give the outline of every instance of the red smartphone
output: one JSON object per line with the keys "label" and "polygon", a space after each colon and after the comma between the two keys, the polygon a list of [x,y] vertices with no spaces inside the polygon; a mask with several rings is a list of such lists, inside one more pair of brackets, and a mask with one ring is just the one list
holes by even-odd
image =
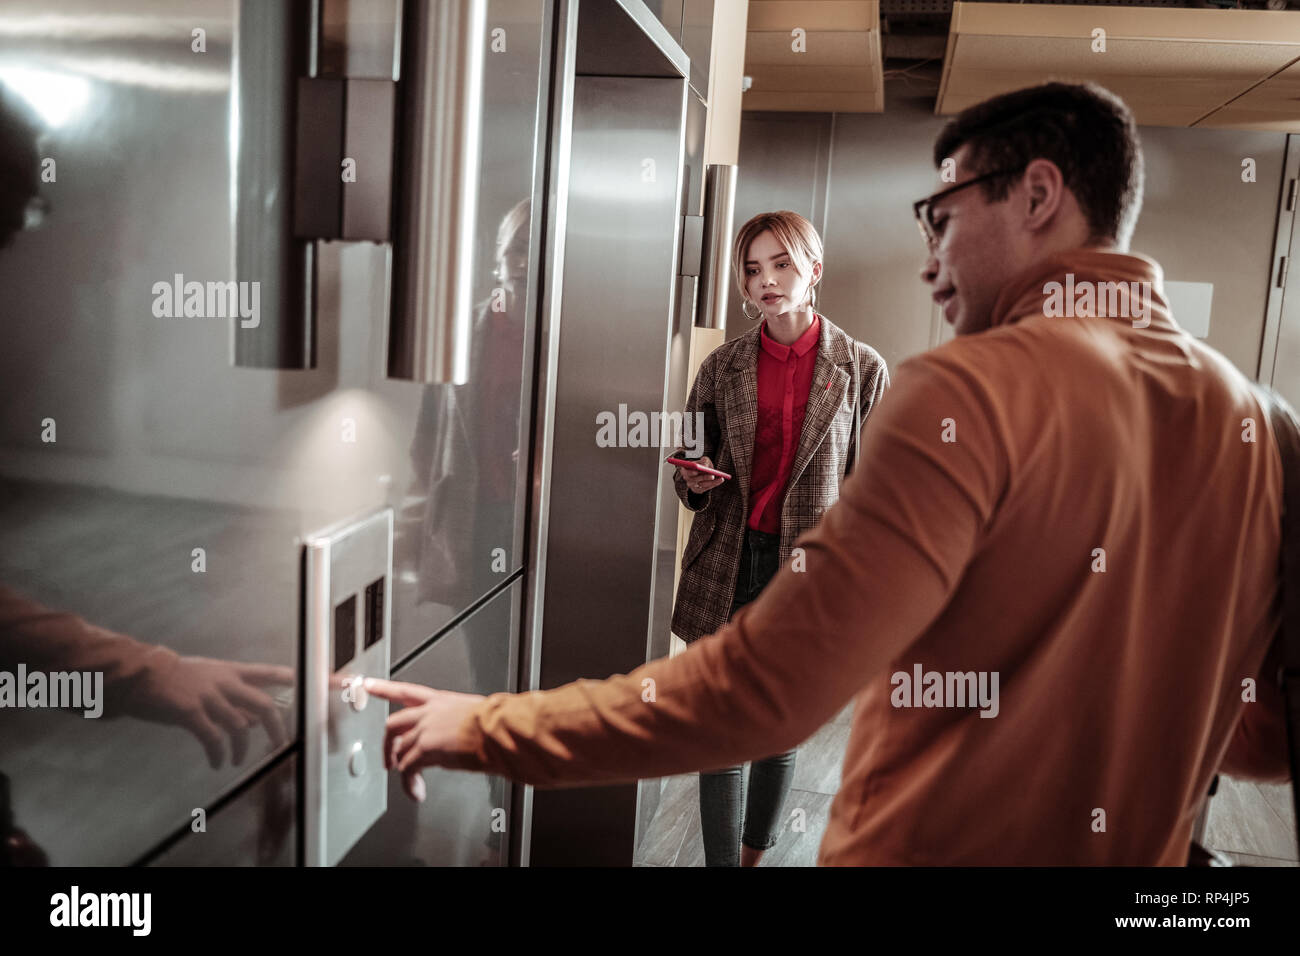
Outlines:
{"label": "red smartphone", "polygon": [[664,461],[669,464],[679,466],[713,476],[729,480],[732,476],[726,473],[700,464],[696,461],[673,457],[669,457]]}

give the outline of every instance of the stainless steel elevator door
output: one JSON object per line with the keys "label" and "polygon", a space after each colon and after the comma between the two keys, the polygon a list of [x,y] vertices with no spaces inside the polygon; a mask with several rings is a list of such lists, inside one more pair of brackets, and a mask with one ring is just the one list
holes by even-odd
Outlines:
{"label": "stainless steel elevator door", "polygon": [[[424,803],[414,804],[402,789],[400,774],[389,773],[388,806],[386,812],[341,861],[341,865],[435,866],[503,866],[507,862],[511,791],[505,778],[433,768],[425,772],[427,795]],[[394,679],[425,684],[447,690],[488,695],[510,688],[509,657],[510,638],[518,629],[523,584],[518,579],[393,675]],[[371,705],[385,706],[384,702],[372,699]]]}
{"label": "stainless steel elevator door", "polygon": [[[292,757],[297,731],[301,536],[359,511],[391,505],[398,519],[392,600],[394,665],[412,656],[522,567],[522,508],[532,361],[531,305],[537,285],[536,134],[549,91],[541,55],[551,7],[536,0],[491,0],[483,96],[481,182],[475,240],[476,372],[466,386],[420,386],[385,378],[385,248],[361,242],[320,246],[318,367],[305,370],[231,367],[229,315],[159,315],[154,285],[231,280],[231,178],[240,158],[266,167],[246,184],[245,209],[274,211],[293,186],[272,154],[232,139],[230,96],[235,69],[255,88],[279,62],[278,33],[261,61],[232,57],[240,5],[232,0],[5,0],[0,33],[0,93],[31,109],[39,139],[34,156],[57,160],[57,180],[39,187],[49,207],[40,229],[19,233],[0,255],[0,585],[17,593],[27,616],[55,610],[65,644],[47,641],[39,662],[0,618],[0,670],[105,671],[114,692],[98,720],[54,708],[0,709],[0,772],[9,779],[15,822],[54,864],[123,865],[156,855],[177,838],[220,841],[219,830],[191,830],[195,814],[238,806],[259,772],[278,773]],[[214,680],[249,673],[283,728],[274,740],[262,726],[209,739],[193,700]],[[168,667],[133,684],[120,666],[147,657]],[[275,831],[265,861],[282,861],[294,835]],[[509,660],[516,636],[501,630],[487,655]],[[273,292],[267,287],[261,317],[270,324]],[[57,440],[42,439],[46,418],[57,423]],[[205,30],[205,52],[192,50],[196,28]],[[197,855],[224,860],[230,847]]]}
{"label": "stainless steel elevator door", "polygon": [[[541,687],[625,672],[645,662],[655,574],[655,533],[661,483],[669,477],[658,435],[647,433],[641,445],[630,428],[612,448],[597,443],[601,415],[624,421],[664,409],[672,320],[676,306],[679,217],[687,86],[684,79],[578,76],[575,81],[565,261],[557,383],[541,670]],[[634,847],[637,786],[631,785],[596,789],[537,791],[533,796],[532,864],[630,864]]]}

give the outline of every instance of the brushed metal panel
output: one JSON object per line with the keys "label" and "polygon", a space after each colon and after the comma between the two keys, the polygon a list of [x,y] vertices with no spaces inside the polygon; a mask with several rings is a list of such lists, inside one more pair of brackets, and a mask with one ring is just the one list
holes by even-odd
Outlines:
{"label": "brushed metal panel", "polygon": [[[1273,386],[1278,352],[1282,307],[1285,290],[1284,276],[1288,276],[1297,206],[1300,201],[1300,142],[1295,135],[1288,135],[1286,139],[1277,209],[1277,223],[1275,231],[1271,272],[1267,297],[1264,328],[1261,338],[1258,368],[1256,380]],[[1287,397],[1294,404],[1293,394]]]}
{"label": "brushed metal panel", "polygon": [[[424,407],[449,393],[384,379],[384,249],[368,243],[322,243],[321,367],[309,370],[231,369],[225,321],[151,316],[150,286],[179,272],[196,281],[230,278],[237,157],[230,154],[234,0],[191,0],[182,9],[167,0],[8,0],[0,14],[0,83],[41,104],[42,150],[58,158],[59,180],[44,187],[52,206],[43,224],[0,251],[0,282],[6,298],[0,368],[0,581],[34,601],[146,644],[227,664],[265,664],[289,669],[285,685],[265,685],[288,740],[276,747],[260,725],[250,730],[243,762],[233,766],[229,739],[217,768],[185,726],[130,715],[90,721],[56,712],[0,712],[0,769],[10,778],[16,818],[56,864],[130,864],[188,825],[192,808],[214,805],[295,746],[301,534],[360,510],[389,505],[403,514],[404,579],[393,582],[394,652],[400,660],[520,570],[529,454],[514,454],[528,434],[532,328],[541,229],[522,216],[498,257],[498,238],[513,209],[528,211],[536,181],[535,133],[549,97],[549,66],[540,57],[550,9],[534,0],[492,0],[488,16],[509,28],[508,46],[486,64],[483,179],[475,252],[475,301],[487,306],[495,288],[511,288],[506,313],[484,312],[483,360],[496,368],[474,391],[480,409],[457,419],[482,444],[454,459],[475,472],[441,472],[441,420]],[[280,204],[292,189],[288,179],[268,173],[257,195]],[[58,444],[42,444],[31,426],[47,414],[58,419]],[[457,493],[491,483],[494,497],[469,507]],[[207,28],[207,54],[190,52],[190,30]],[[192,550],[206,549],[206,571],[192,571]],[[292,131],[292,118],[271,111],[266,121]],[[504,550],[506,570],[493,571],[493,550]],[[443,523],[451,512],[466,512],[474,521]]]}
{"label": "brushed metal panel", "polygon": [[319,74],[326,75],[395,79],[400,33],[399,22],[403,0],[321,0],[320,27]]}
{"label": "brushed metal panel", "polygon": [[[1274,353],[1269,368],[1261,368],[1260,379],[1269,383],[1294,405],[1300,401],[1300,268],[1294,260],[1300,250],[1300,216],[1287,215],[1284,208],[1287,194],[1285,181],[1279,197],[1279,219],[1285,230],[1285,254],[1290,261],[1283,273],[1279,256],[1275,257],[1270,275],[1269,290],[1273,311],[1277,312]],[[1294,157],[1288,156],[1290,168],[1294,168]]]}
{"label": "brushed metal panel", "polygon": [[[646,660],[653,608],[660,495],[668,470],[660,461],[668,452],[659,447],[597,447],[597,414],[619,414],[620,405],[647,413],[664,410],[674,318],[678,311],[676,272],[682,198],[687,86],[684,80],[580,76],[575,80],[562,317],[560,334],[544,608],[540,685],[549,688],[582,677],[603,677],[633,668]],[[636,785],[594,789],[534,791],[531,861],[537,864],[631,863],[636,827]]]}
{"label": "brushed metal panel", "polygon": [[[425,772],[426,798],[422,804],[413,803],[403,790],[399,774],[389,772],[388,810],[345,857],[339,865],[430,866],[506,866],[507,841],[511,810],[511,788],[505,778],[434,769]],[[457,692],[489,694],[513,688],[509,647],[519,625],[523,581],[518,580],[394,674],[394,680],[415,682]]]}
{"label": "brushed metal panel", "polygon": [[[548,64],[548,94],[538,106],[549,111],[549,135],[535,168],[536,183],[534,194],[544,199],[547,211],[544,240],[545,258],[540,264],[542,283],[538,314],[537,351],[535,369],[534,426],[531,436],[532,475],[528,503],[533,519],[529,522],[525,579],[526,604],[516,672],[518,681],[514,689],[530,690],[539,688],[547,546],[549,538],[549,502],[552,492],[553,440],[557,387],[554,371],[558,361],[559,335],[562,308],[575,68],[579,0],[556,0],[547,3],[547,16],[555,22],[551,40],[544,45],[542,61]],[[509,854],[511,865],[529,866],[534,788],[526,783],[513,786],[513,837]]]}
{"label": "brushed metal panel", "polygon": [[387,80],[303,76],[297,83],[297,131],[294,182],[294,235],[300,239],[388,241],[392,183],[395,85]]}
{"label": "brushed metal panel", "polygon": [[206,816],[205,831],[197,832],[192,828],[181,838],[147,861],[150,866],[203,867],[258,866],[294,866],[297,858],[297,782],[298,760],[296,754],[290,754],[218,810]]}
{"label": "brushed metal panel", "polygon": [[650,11],[663,25],[673,39],[680,42],[683,22],[685,0],[644,0],[645,5]]}
{"label": "brushed metal panel", "polygon": [[263,313],[255,325],[231,321],[233,365],[251,368],[314,369],[317,356],[311,292],[314,255],[308,243],[293,236],[293,190],[286,186],[293,181],[297,79],[306,73],[310,55],[313,3],[303,0],[269,4],[257,0],[240,0],[234,6],[235,49],[231,61],[231,94],[230,153],[234,177],[230,193],[234,280],[257,284]]}
{"label": "brushed metal panel", "polygon": [[576,70],[578,75],[670,77],[687,76],[690,69],[689,59],[680,46],[680,30],[672,30],[653,15],[642,0],[604,0],[598,3],[580,4],[579,13]]}
{"label": "brushed metal panel", "polygon": [[734,282],[731,265],[731,248],[733,243],[736,178],[737,166],[711,163],[706,172],[705,207],[705,230],[700,281],[699,301],[696,310],[696,323],[702,327],[726,329],[727,305]]}
{"label": "brushed metal panel", "polygon": [[389,377],[417,382],[466,384],[470,372],[473,307],[474,232],[480,187],[481,116],[487,105],[484,95],[488,0],[447,0],[437,4],[409,4],[404,11],[401,81],[401,139],[398,154],[399,201],[395,234],[393,288],[388,363]]}
{"label": "brushed metal panel", "polygon": [[341,78],[299,77],[296,84],[297,127],[293,184],[294,236],[303,239],[336,239],[340,237],[344,184],[339,174],[338,160],[345,154],[343,143],[345,125],[346,81]]}
{"label": "brushed metal panel", "polygon": [[[12,671],[19,660],[40,671],[105,670],[103,715],[95,720],[59,710],[0,710],[0,771],[9,777],[16,821],[57,865],[128,865],[172,833],[188,828],[194,808],[210,807],[284,753],[296,736],[297,566],[292,527],[276,512],[54,484],[0,481],[0,583],[52,612],[77,616],[61,619],[59,650],[36,661],[27,648],[15,660],[14,635],[0,631],[0,670]],[[275,710],[283,736],[278,746],[259,723],[239,740],[221,731],[210,757],[199,725],[186,714],[215,683],[242,684]],[[114,663],[131,664],[142,653],[165,654],[170,650],[187,658],[159,672],[157,680],[113,682]],[[283,675],[271,682],[244,681],[243,665],[277,665]],[[197,542],[205,548],[207,570],[195,574],[190,551]],[[85,624],[105,630],[85,633]]]}
{"label": "brushed metal panel", "polygon": [[488,11],[488,26],[506,25],[505,50],[488,52],[483,69],[479,190],[474,230],[473,289],[474,320],[468,383],[420,386],[385,380],[379,389],[414,408],[413,420],[405,426],[410,478],[393,488],[398,524],[395,548],[394,661],[403,659],[523,565],[524,508],[529,491],[527,442],[531,427],[534,331],[540,268],[543,185],[534,173],[543,167],[550,83],[549,64],[542,61],[543,34],[549,31],[549,11],[532,0],[493,0]]}
{"label": "brushed metal panel", "polygon": [[355,163],[356,179],[349,183],[344,195],[342,233],[343,238],[382,242],[390,239],[390,212],[392,201],[392,151],[395,117],[393,84],[387,81],[354,79],[347,83],[345,157]]}

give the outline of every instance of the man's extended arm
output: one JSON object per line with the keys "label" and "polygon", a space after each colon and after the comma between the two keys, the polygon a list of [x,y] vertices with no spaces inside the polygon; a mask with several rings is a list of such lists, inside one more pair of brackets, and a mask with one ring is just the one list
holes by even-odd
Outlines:
{"label": "man's extended arm", "polygon": [[[944,606],[981,534],[1005,476],[990,449],[998,446],[969,382],[939,362],[915,360],[902,366],[890,394],[865,430],[863,467],[845,483],[841,500],[799,544],[806,554],[806,571],[781,570],[758,600],[722,629],[675,658],[657,660],[606,680],[580,680],[550,691],[491,695],[460,723],[459,744],[446,766],[492,772],[546,788],[621,782],[731,765],[791,748],[809,737],[922,632]],[[942,419],[957,416],[964,424],[961,443],[941,442]]]}

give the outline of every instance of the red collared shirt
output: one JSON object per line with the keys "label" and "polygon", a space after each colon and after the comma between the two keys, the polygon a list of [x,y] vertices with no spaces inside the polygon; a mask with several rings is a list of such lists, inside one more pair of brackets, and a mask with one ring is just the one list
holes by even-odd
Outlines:
{"label": "red collared shirt", "polygon": [[768,336],[765,322],[761,330],[757,364],[757,420],[751,476],[749,528],[773,534],[780,532],[783,501],[798,446],[814,370],[820,331],[820,317],[815,312],[812,324],[791,346],[782,345]]}

